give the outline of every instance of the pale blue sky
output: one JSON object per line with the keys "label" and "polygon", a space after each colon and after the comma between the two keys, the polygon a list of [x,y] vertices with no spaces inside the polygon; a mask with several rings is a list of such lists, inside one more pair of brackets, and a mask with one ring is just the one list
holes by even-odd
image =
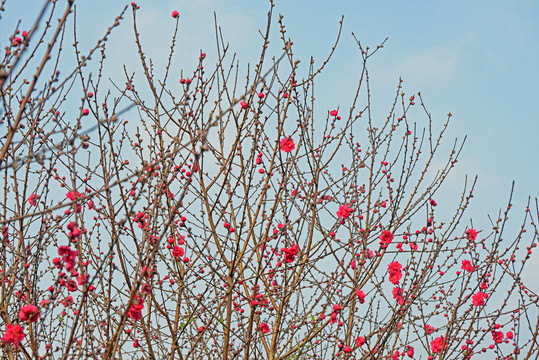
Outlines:
{"label": "pale blue sky", "polygon": [[[294,42],[296,56],[307,61],[312,54],[317,62],[325,58],[335,38],[340,18],[344,14],[344,25],[341,41],[332,61],[318,81],[317,96],[321,106],[346,106],[359,68],[360,57],[351,33],[355,33],[363,45],[375,46],[389,36],[385,48],[370,60],[374,115],[384,119],[389,108],[399,76],[403,78],[406,92],[410,95],[420,90],[435,121],[442,122],[449,111],[454,115],[447,140],[468,135],[468,139],[455,172],[442,195],[447,196],[462,189],[464,175],[480,175],[471,216],[485,218],[486,212],[494,213],[505,204],[512,180],[516,180],[515,205],[523,205],[527,195],[539,196],[539,124],[536,95],[539,82],[539,2],[535,1],[386,1],[276,1],[272,38],[274,46],[269,48],[275,55],[279,54],[277,15],[282,12],[289,35]],[[257,30],[265,28],[268,1],[239,0],[163,1],[139,0],[139,26],[148,52],[158,64],[165,62],[174,21],[170,15],[173,10],[179,10],[181,25],[177,55],[182,68],[191,71],[202,48],[210,60],[215,59],[213,15],[215,11],[225,39],[237,54],[241,64],[254,63],[258,57],[261,41]],[[81,44],[89,48],[128,1],[97,1],[77,1]],[[29,27],[42,1],[8,1],[0,25],[0,38],[4,46],[17,19],[23,17],[21,29]],[[133,40],[130,9],[124,23],[112,36],[108,49],[110,62],[133,64],[137,62]]]}

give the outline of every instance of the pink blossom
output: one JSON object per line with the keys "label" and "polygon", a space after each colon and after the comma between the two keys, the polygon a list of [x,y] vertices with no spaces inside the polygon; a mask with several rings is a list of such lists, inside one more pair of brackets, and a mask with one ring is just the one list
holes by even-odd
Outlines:
{"label": "pink blossom", "polygon": [[362,336],[358,336],[360,337],[357,337],[356,341],[356,345],[359,347],[363,345],[366,341],[364,337]]}
{"label": "pink blossom", "polygon": [[62,300],[62,305],[63,303],[64,307],[69,307],[74,304],[73,297],[71,296],[67,296],[66,298]]}
{"label": "pink blossom", "polygon": [[337,216],[340,218],[344,219],[348,219],[350,215],[354,210],[346,205],[341,205],[339,208],[338,212],[337,210]]}
{"label": "pink blossom", "polygon": [[358,289],[356,293],[356,294],[358,298],[360,303],[363,304],[365,300],[365,295],[363,291]]}
{"label": "pink blossom", "polygon": [[488,294],[478,291],[480,292],[478,292],[472,296],[473,305],[477,307],[480,306],[484,306],[485,304],[485,299],[488,298]]}
{"label": "pink blossom", "polygon": [[240,105],[242,109],[246,109],[247,107],[247,103],[245,101],[241,101],[240,104]]}
{"label": "pink blossom", "polygon": [[28,203],[33,206],[37,206],[37,202],[40,198],[41,196],[33,193],[29,196],[28,201]]}
{"label": "pink blossom", "polygon": [[293,139],[289,137],[285,137],[287,138],[283,138],[280,142],[280,149],[285,152],[287,153],[291,151],[295,148],[295,144]]}
{"label": "pink blossom", "polygon": [[468,271],[466,272],[471,272],[473,271],[473,267],[470,261],[468,260],[463,260],[462,263],[461,269]]}
{"label": "pink blossom", "polygon": [[426,324],[425,328],[425,332],[430,335],[431,334],[435,331],[435,328],[428,324]]}
{"label": "pink blossom", "polygon": [[133,302],[129,309],[128,313],[128,317],[129,317],[136,321],[140,320],[142,317],[142,311],[144,307],[144,300],[139,297],[135,295],[134,299],[133,297]]}
{"label": "pink blossom", "polygon": [[473,241],[477,238],[477,231],[475,229],[471,228],[467,230],[466,233],[468,240]]}
{"label": "pink blossom", "polygon": [[299,246],[296,244],[289,248],[282,248],[281,250],[284,254],[284,261],[288,263],[290,263],[294,261],[295,260],[295,256],[298,254],[299,250]]}
{"label": "pink blossom", "polygon": [[72,279],[68,279],[66,282],[66,286],[68,290],[68,291],[73,292],[77,290],[78,288],[77,283]]}
{"label": "pink blossom", "polygon": [[338,110],[332,110],[331,112],[330,110],[330,115],[334,117],[338,116]]}
{"label": "pink blossom", "polygon": [[62,256],[62,260],[65,265],[66,270],[73,272],[75,268],[77,259],[78,251],[74,250],[71,250],[69,246],[59,246],[58,251],[59,255]]}
{"label": "pink blossom", "polygon": [[402,270],[402,266],[398,261],[396,262],[392,262],[388,267],[389,277],[389,281],[395,285],[397,285],[402,277],[401,268]]}
{"label": "pink blossom", "polygon": [[6,326],[6,330],[4,335],[1,340],[6,343],[10,343],[14,345],[16,347],[18,347],[20,343],[24,338],[25,337],[24,330],[20,325],[15,325],[7,323]]}
{"label": "pink blossom", "polygon": [[270,329],[268,325],[269,324],[263,323],[261,324],[260,325],[260,329],[262,333],[266,334],[270,332]]}
{"label": "pink blossom", "polygon": [[29,321],[33,323],[36,322],[39,318],[40,313],[39,309],[35,306],[30,304],[27,305],[22,307],[18,315],[21,321]]}
{"label": "pink blossom", "polygon": [[382,234],[379,236],[380,242],[380,246],[383,248],[387,248],[388,245],[393,241],[394,237],[394,236],[391,232],[387,230],[383,230]]}
{"label": "pink blossom", "polygon": [[[444,342],[444,340],[443,336],[441,336],[436,338],[430,343],[431,347],[431,351],[434,353],[439,353],[442,351],[442,347]],[[447,348],[448,347],[447,340],[444,347],[445,348]]]}
{"label": "pink blossom", "polygon": [[179,12],[175,10],[172,12],[172,17],[174,18],[178,18],[179,16]]}
{"label": "pink blossom", "polygon": [[394,288],[392,291],[393,297],[396,301],[397,299],[398,304],[401,305],[405,302],[404,301],[403,295],[404,291],[403,289],[398,287],[394,287]]}
{"label": "pink blossom", "polygon": [[179,257],[183,257],[184,255],[184,250],[183,248],[178,246],[174,246],[173,252],[173,256],[177,258]]}
{"label": "pink blossom", "polygon": [[71,191],[67,193],[66,196],[69,200],[74,201],[75,199],[83,197],[83,195],[82,195],[77,191],[75,192]]}
{"label": "pink blossom", "polygon": [[495,343],[502,343],[504,339],[504,335],[502,331],[493,331],[492,336],[493,334],[493,339]]}

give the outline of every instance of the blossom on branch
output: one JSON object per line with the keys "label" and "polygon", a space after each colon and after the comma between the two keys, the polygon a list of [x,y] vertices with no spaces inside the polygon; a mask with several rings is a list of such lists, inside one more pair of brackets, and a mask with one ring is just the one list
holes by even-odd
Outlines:
{"label": "blossom on branch", "polygon": [[403,293],[404,295],[404,289],[403,289],[399,287],[394,287],[394,289],[392,291],[393,298],[396,300],[399,305],[402,305],[404,302]]}
{"label": "blossom on branch", "polygon": [[475,229],[471,228],[466,231],[466,235],[468,240],[473,241],[477,238],[477,231]]}
{"label": "blossom on branch", "polygon": [[284,254],[284,261],[288,263],[290,263],[294,262],[295,258],[299,251],[299,246],[296,244],[289,248],[282,248],[281,250]]}
{"label": "blossom on branch", "polygon": [[22,307],[18,315],[21,321],[29,321],[33,323],[36,322],[39,318],[40,313],[39,309],[35,306],[30,304],[27,305]]}
{"label": "blossom on branch", "polygon": [[389,279],[389,281],[395,285],[397,285],[402,277],[402,271],[401,273],[402,266],[398,261],[396,262],[392,262],[392,263],[388,265]]}
{"label": "blossom on branch", "polygon": [[75,267],[77,259],[78,251],[74,250],[71,250],[69,246],[60,246],[58,249],[58,253],[61,257],[62,255],[62,260],[65,265],[66,270],[73,272],[75,269]]}
{"label": "blossom on branch", "polygon": [[5,343],[10,343],[14,345],[16,347],[18,347],[20,343],[24,338],[25,337],[24,330],[20,325],[15,325],[7,323],[5,333],[1,340]]}
{"label": "blossom on branch", "polygon": [[266,323],[262,323],[261,325],[260,323],[260,329],[262,333],[266,334],[270,332],[270,328],[269,327]]}
{"label": "blossom on branch", "polygon": [[380,246],[383,248],[387,248],[388,245],[393,241],[394,237],[394,236],[391,232],[387,230],[383,230],[382,234],[379,236],[380,242]]}
{"label": "blossom on branch", "polygon": [[364,292],[363,291],[358,289],[356,293],[356,294],[358,298],[360,303],[363,304],[365,301],[365,296],[366,296]]}
{"label": "blossom on branch", "polygon": [[473,305],[477,307],[486,305],[485,304],[485,299],[489,298],[487,293],[480,292],[475,293],[472,298]]}
{"label": "blossom on branch", "polygon": [[431,351],[434,353],[440,353],[442,350],[442,346],[444,349],[448,347],[448,344],[446,340],[445,345],[444,347],[444,338],[445,337],[441,336],[436,338],[430,343],[431,347]]}
{"label": "blossom on branch", "polygon": [[285,152],[287,153],[292,151],[295,147],[295,144],[293,139],[289,137],[285,137],[287,138],[283,138],[280,142],[280,149]]}
{"label": "blossom on branch", "polygon": [[473,271],[473,267],[470,261],[468,260],[463,260],[462,263],[461,269],[468,271],[466,272],[471,272]]}
{"label": "blossom on branch", "polygon": [[338,217],[343,219],[344,220],[349,218],[351,214],[354,210],[347,205],[341,205],[339,208],[338,212],[337,210],[337,215]]}
{"label": "blossom on branch", "polygon": [[142,311],[144,308],[144,303],[143,299],[135,295],[134,299],[133,297],[133,302],[129,309],[128,313],[128,317],[129,317],[136,321],[140,320],[142,317]]}

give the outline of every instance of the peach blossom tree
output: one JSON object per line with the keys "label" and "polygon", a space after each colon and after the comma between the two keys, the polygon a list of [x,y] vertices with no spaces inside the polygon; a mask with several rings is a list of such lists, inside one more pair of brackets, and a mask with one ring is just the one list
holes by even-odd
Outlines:
{"label": "peach blossom tree", "polygon": [[[321,80],[341,35],[341,26],[327,58],[318,64],[312,59],[297,59],[282,16],[272,16],[273,2],[263,34],[259,62],[242,71],[216,25],[216,47],[208,57],[201,49],[196,67],[185,74],[174,64],[181,13],[175,9],[160,26],[173,29],[163,72],[147,52],[136,18],[145,10],[134,3],[126,7],[88,52],[80,47],[75,1],[55,1],[45,6],[31,29],[14,29],[0,66],[1,117],[0,122],[0,171],[4,189],[1,201],[0,352],[7,359],[209,359],[494,359],[536,358],[539,348],[536,338],[539,329],[537,292],[521,282],[537,240],[537,202],[529,201],[515,234],[508,222],[512,199],[488,229],[478,229],[466,218],[476,180],[464,184],[455,209],[437,196],[457,162],[463,143],[456,140],[449,148],[442,140],[452,116],[434,121],[419,93],[407,96],[400,80],[386,115],[381,118],[371,110],[367,61],[384,46],[350,48],[361,64],[355,92],[343,94],[343,103],[327,108],[316,107],[314,83]],[[108,63],[108,38],[119,32],[134,36],[139,65]],[[282,53],[270,54],[269,41],[282,41]]]}

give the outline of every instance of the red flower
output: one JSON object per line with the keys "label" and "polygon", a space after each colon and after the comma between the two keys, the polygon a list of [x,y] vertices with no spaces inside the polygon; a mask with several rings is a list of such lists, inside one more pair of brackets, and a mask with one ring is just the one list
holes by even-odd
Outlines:
{"label": "red flower", "polygon": [[401,268],[402,270],[402,266],[398,261],[396,262],[392,262],[388,267],[389,277],[389,281],[395,285],[397,285],[402,277]]}
{"label": "red flower", "polygon": [[412,347],[408,349],[407,353],[406,353],[408,357],[412,358],[414,357],[414,353],[415,351],[414,347]]}
{"label": "red flower", "polygon": [[295,144],[292,138],[288,137],[284,138],[283,138],[280,143],[280,149],[285,152],[287,153],[291,151],[295,148]]}
{"label": "red flower", "polygon": [[80,194],[78,191],[75,195],[75,193],[71,191],[66,194],[66,197],[72,201],[74,201],[76,197],[78,197]]}
{"label": "red flower", "polygon": [[331,112],[330,110],[330,115],[334,117],[338,116],[338,110],[332,110]]}
{"label": "red flower", "polygon": [[337,321],[338,313],[336,312],[332,312],[331,314],[331,318],[330,322],[333,324],[337,323]]}
{"label": "red flower", "polygon": [[348,219],[350,215],[354,210],[346,205],[341,205],[339,208],[338,212],[337,210],[337,216],[340,218],[344,219]]}
{"label": "red flower", "polygon": [[471,272],[473,271],[473,267],[470,261],[468,260],[463,260],[462,263],[461,269],[465,270],[469,272]]}
{"label": "red flower", "polygon": [[474,294],[472,298],[473,304],[476,307],[485,305],[485,299],[488,298],[488,294],[484,293],[479,291],[478,293]]}
{"label": "red flower", "polygon": [[290,263],[294,261],[295,260],[295,256],[298,254],[299,250],[299,246],[296,244],[289,248],[282,248],[281,250],[284,254],[284,261],[288,263]]}
{"label": "red flower", "polygon": [[394,287],[393,291],[392,289],[393,298],[397,301],[399,305],[402,305],[404,302],[403,294],[404,290],[403,289],[398,287]]}
{"label": "red flower", "polygon": [[178,18],[179,16],[179,12],[175,10],[172,12],[172,17],[174,18]]}
{"label": "red flower", "polygon": [[356,293],[357,297],[358,295],[359,301],[361,304],[364,303],[365,299],[365,295],[363,291],[358,289]]}
{"label": "red flower", "polygon": [[73,300],[72,296],[70,296],[66,297],[63,301],[62,299],[62,305],[63,303],[64,307],[69,307],[73,304]]}
{"label": "red flower", "polygon": [[391,232],[387,230],[383,230],[382,235],[379,236],[381,248],[387,248],[388,244],[390,244],[394,238],[394,236]]}
{"label": "red flower", "polygon": [[[442,350],[442,344],[444,343],[444,339],[443,336],[440,336],[435,339],[430,343],[431,347],[431,351],[434,353],[440,353]],[[447,348],[448,346],[448,345],[446,341],[444,348]]]}
{"label": "red flower", "polygon": [[28,200],[29,204],[33,206],[37,206],[37,202],[41,196],[33,193],[29,196]]}
{"label": "red flower", "polygon": [[425,328],[425,332],[430,335],[431,334],[435,331],[435,328],[428,324],[426,324]]}
{"label": "red flower", "polygon": [[1,340],[6,343],[10,343],[14,345],[16,347],[18,347],[20,343],[24,338],[25,337],[24,330],[20,325],[13,325],[8,323],[7,325],[6,323],[6,330],[4,335]]}
{"label": "red flower", "polygon": [[477,231],[475,229],[471,228],[467,230],[466,233],[468,240],[473,241],[477,238]]}
{"label": "red flower", "polygon": [[493,334],[493,339],[495,342],[496,343],[502,343],[504,339],[504,335],[502,331],[500,331],[494,332],[493,330],[492,336]]}
{"label": "red flower", "polygon": [[268,325],[266,323],[262,323],[260,326],[260,328],[261,332],[265,334],[269,333],[270,329]]}
{"label": "red flower", "polygon": [[514,337],[512,332],[510,331],[506,333],[507,338],[509,339],[513,339],[513,337]]}
{"label": "red flower", "polygon": [[364,337],[360,336],[358,337],[357,337],[356,341],[356,345],[359,347],[363,345],[366,341]]}
{"label": "red flower", "polygon": [[22,307],[18,315],[21,321],[29,321],[33,323],[36,322],[39,318],[40,313],[39,309],[35,306],[30,304],[27,305]]}
{"label": "red flower", "polygon": [[76,291],[78,287],[77,288],[77,283],[72,279],[68,279],[66,283],[66,288],[67,286],[68,291],[72,292]]}
{"label": "red flower", "polygon": [[242,109],[246,109],[247,107],[247,103],[245,101],[241,101],[240,104],[240,105]]}
{"label": "red flower", "polygon": [[430,202],[431,206],[436,207],[437,205],[436,201],[434,199],[430,199]]}
{"label": "red flower", "polygon": [[73,272],[76,264],[76,258],[78,254],[78,251],[72,251],[69,246],[59,246],[58,251],[59,255],[62,256],[62,260],[65,264],[66,270]]}
{"label": "red flower", "polygon": [[136,321],[141,319],[142,315],[142,311],[144,307],[144,301],[136,295],[133,300],[133,302],[128,312],[128,316]]}
{"label": "red flower", "polygon": [[173,250],[173,256],[177,258],[179,257],[183,257],[184,255],[184,249],[178,246],[175,246]]}

